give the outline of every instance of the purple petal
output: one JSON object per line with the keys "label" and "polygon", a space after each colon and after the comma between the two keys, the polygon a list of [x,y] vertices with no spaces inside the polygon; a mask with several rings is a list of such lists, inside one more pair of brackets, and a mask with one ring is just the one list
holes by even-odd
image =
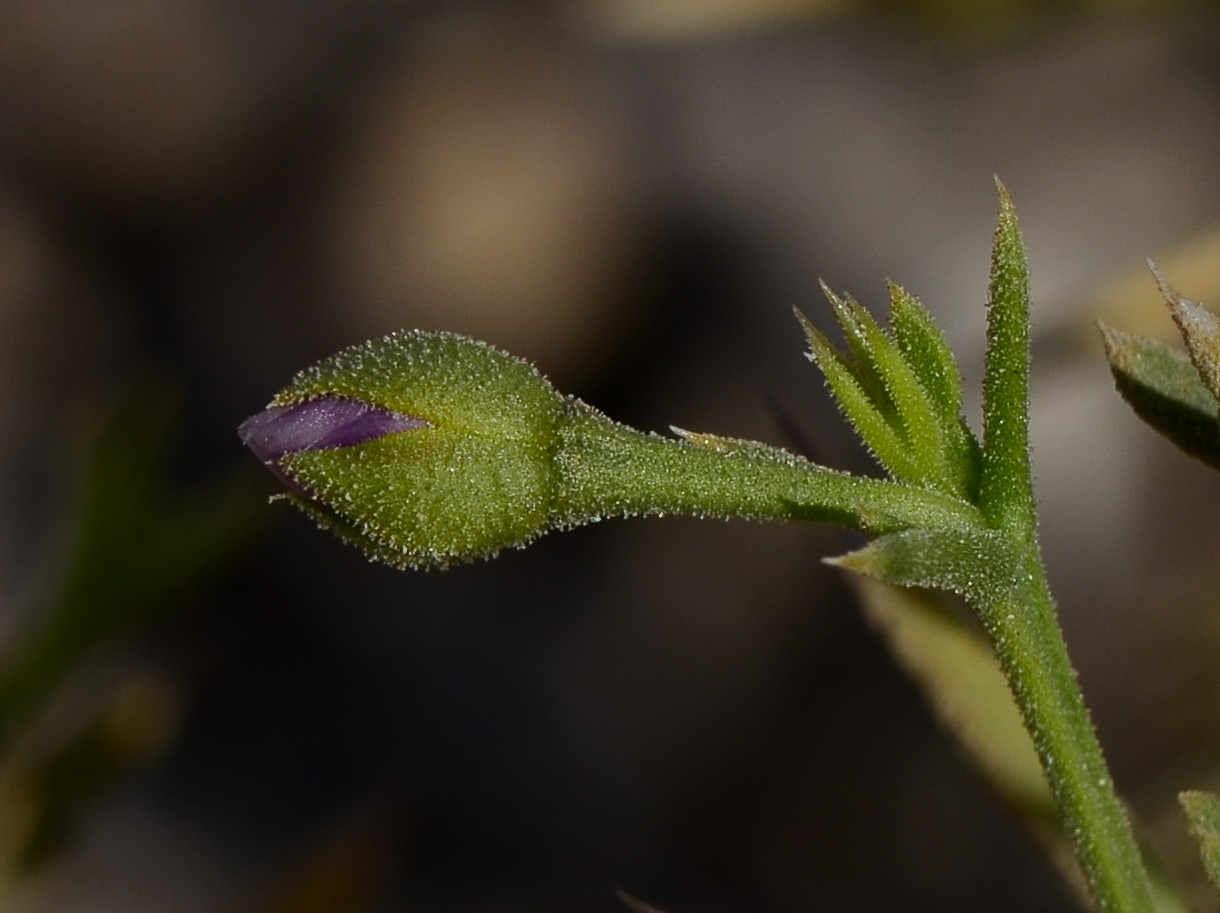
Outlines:
{"label": "purple petal", "polygon": [[348,447],[371,439],[430,426],[427,421],[356,400],[327,396],[292,406],[272,406],[242,423],[238,429],[239,437],[263,463],[274,463],[287,455],[305,450]]}

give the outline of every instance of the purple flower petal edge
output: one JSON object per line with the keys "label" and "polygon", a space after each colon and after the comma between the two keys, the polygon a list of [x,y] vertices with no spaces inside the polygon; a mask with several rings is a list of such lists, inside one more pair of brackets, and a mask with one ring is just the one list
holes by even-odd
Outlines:
{"label": "purple flower petal edge", "polygon": [[237,430],[241,440],[263,463],[276,463],[285,456],[306,450],[348,447],[376,438],[430,426],[426,420],[398,413],[365,402],[333,396],[326,396],[293,406],[272,406],[242,423]]}

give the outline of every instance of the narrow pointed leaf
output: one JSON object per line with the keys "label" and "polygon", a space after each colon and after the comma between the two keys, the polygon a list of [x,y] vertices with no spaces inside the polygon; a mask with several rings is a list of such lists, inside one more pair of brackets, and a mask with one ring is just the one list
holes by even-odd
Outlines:
{"label": "narrow pointed leaf", "polygon": [[942,419],[956,421],[962,407],[962,383],[961,376],[948,344],[931,315],[918,300],[896,284],[890,283],[891,305],[889,323],[899,350],[918,377],[928,396],[936,406]]}
{"label": "narrow pointed leaf", "polygon": [[962,383],[960,373],[947,342],[930,314],[916,298],[895,284],[890,283],[891,307],[889,321],[898,349],[917,376],[938,414],[943,442],[944,460],[957,492],[972,501],[977,499],[981,459],[981,450],[973,432],[962,417]]}
{"label": "narrow pointed leaf", "polygon": [[1198,372],[1186,354],[1154,339],[1130,335],[1101,324],[1100,328],[1117,389],[1139,417],[1185,452],[1215,468],[1220,469],[1220,421],[1216,418],[1220,404],[1201,380]]}
{"label": "narrow pointed leaf", "polygon": [[974,432],[962,416],[957,419],[955,432],[948,437],[947,452],[949,460],[961,482],[967,499],[977,504],[981,477],[982,451]]}
{"label": "narrow pointed leaf", "polygon": [[1013,203],[1005,187],[997,180],[1001,208],[994,240],[988,308],[988,339],[983,387],[983,453],[979,504],[985,516],[995,526],[1032,540],[1036,525],[1029,454],[1029,279],[1025,252]]}
{"label": "narrow pointed leaf", "polygon": [[1179,800],[1186,814],[1190,831],[1198,846],[1205,870],[1212,885],[1220,891],[1220,799],[1210,793],[1199,791],[1186,791],[1179,794]]}
{"label": "narrow pointed leaf", "polygon": [[895,478],[909,480],[922,478],[922,469],[897,431],[879,410],[841,355],[821,332],[798,310],[797,316],[804,330],[811,349],[810,357],[822,372],[842,411],[882,466]]}
{"label": "narrow pointed leaf", "polygon": [[942,490],[954,490],[951,472],[945,458],[944,432],[938,411],[915,372],[903,357],[897,346],[868,312],[855,302],[850,302],[854,320],[871,364],[896,410],[899,429],[908,443],[913,458],[920,467],[921,476],[909,481],[925,483]]}
{"label": "narrow pointed leaf", "polygon": [[831,304],[844,335],[852,360],[845,362],[878,411],[892,424],[896,422],[897,410],[890,398],[884,382],[874,362],[873,356],[864,334],[860,318],[861,314],[867,315],[867,311],[849,296],[843,298],[834,293],[825,282],[820,282],[822,290]]}
{"label": "narrow pointed leaf", "polygon": [[1022,566],[1021,558],[1008,537],[991,530],[911,529],[881,537],[863,548],[838,558],[826,559],[830,563],[894,585],[942,589],[957,593],[976,606],[984,609],[997,601],[997,597],[1011,589]]}

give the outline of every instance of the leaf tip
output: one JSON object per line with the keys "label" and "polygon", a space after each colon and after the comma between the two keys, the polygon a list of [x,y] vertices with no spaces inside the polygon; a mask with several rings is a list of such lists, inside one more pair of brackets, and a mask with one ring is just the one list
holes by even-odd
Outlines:
{"label": "leaf tip", "polygon": [[1002,212],[1010,212],[1015,208],[1010,193],[1005,185],[997,174],[993,174],[993,180],[995,184]]}
{"label": "leaf tip", "polygon": [[1120,357],[1125,346],[1132,337],[1128,334],[1109,325],[1101,320],[1097,320],[1096,325],[1101,335],[1107,358],[1113,365]]}
{"label": "leaf tip", "polygon": [[1167,301],[1172,298],[1177,296],[1176,292],[1150,257],[1145,262],[1154,279],[1155,280],[1162,295]]}
{"label": "leaf tip", "polygon": [[822,562],[829,566],[870,576],[876,572],[873,544],[869,544],[863,547],[841,555],[823,557]]}
{"label": "leaf tip", "polygon": [[1220,319],[1204,306],[1181,295],[1150,262],[1151,270],[1173,319],[1187,346],[1192,361],[1200,376],[1212,393],[1220,398]]}

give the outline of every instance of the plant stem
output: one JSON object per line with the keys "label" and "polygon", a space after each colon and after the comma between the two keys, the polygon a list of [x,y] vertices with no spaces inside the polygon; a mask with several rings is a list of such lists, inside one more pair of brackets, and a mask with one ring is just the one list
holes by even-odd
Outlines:
{"label": "plant stem", "polygon": [[1008,680],[1061,811],[1063,830],[1073,843],[1096,902],[1104,913],[1152,913],[1154,909],[1147,877],[1127,816],[1117,795],[1068,656],[1036,544],[1030,544],[1018,580],[1009,592],[979,607],[1002,668]]}
{"label": "plant stem", "polygon": [[976,507],[951,495],[885,480],[855,476],[823,467],[785,451],[754,442],[692,434],[700,443],[643,433],[613,421],[588,405],[572,399],[559,429],[560,445],[556,459],[560,480],[555,507],[560,525],[572,525],[600,517],[670,514],[712,517],[829,522],[848,527],[884,532],[916,526],[955,529],[981,528],[984,520]]}

